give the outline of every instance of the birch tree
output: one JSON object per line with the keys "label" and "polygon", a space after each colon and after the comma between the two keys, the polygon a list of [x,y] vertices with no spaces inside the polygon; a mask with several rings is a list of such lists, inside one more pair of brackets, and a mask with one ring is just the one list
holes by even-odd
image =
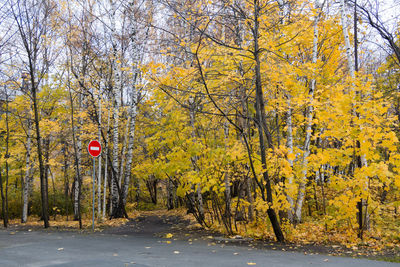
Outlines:
{"label": "birch tree", "polygon": [[120,79],[118,67],[118,50],[116,26],[117,12],[117,4],[115,0],[111,0],[111,31],[110,35],[111,39],[113,55],[112,56],[112,73],[113,77],[112,81],[113,99],[113,118],[112,139],[113,143],[112,158],[112,169],[113,169],[111,181],[111,191],[112,207],[110,212],[112,217],[118,217],[118,208],[120,195],[119,194],[119,154],[119,115],[121,98],[120,97]]}
{"label": "birch tree", "polygon": [[135,131],[136,120],[137,114],[137,108],[139,100],[139,90],[138,85],[140,82],[141,73],[140,72],[140,64],[142,63],[144,51],[145,44],[145,40],[142,40],[142,43],[139,42],[139,26],[138,22],[136,18],[138,10],[136,9],[134,1],[131,1],[129,6],[130,16],[130,53],[132,60],[132,76],[129,83],[131,91],[131,97],[128,115],[129,120],[128,133],[127,158],[126,159],[126,174],[124,178],[124,181],[122,193],[122,203],[125,208],[127,199],[129,187],[131,179],[132,171],[131,171],[133,156],[134,145]]}
{"label": "birch tree", "polygon": [[[26,150],[25,173],[25,174],[23,186],[23,204],[21,220],[22,223],[26,223],[28,218],[28,212],[29,196],[31,192],[32,188],[32,161],[31,157],[32,135],[32,125],[30,113],[30,109],[28,112],[26,122],[27,120],[27,127]],[[23,83],[22,87],[24,88],[29,86],[27,83],[28,76],[27,75],[23,75]]]}
{"label": "birch tree", "polygon": [[[313,111],[314,109],[313,104],[314,98],[314,94],[316,87],[316,81],[313,76],[310,81],[308,96],[308,105],[306,109],[306,118],[305,138],[303,150],[302,161],[302,176],[299,183],[298,192],[296,202],[294,209],[295,219],[296,222],[301,222],[301,215],[305,193],[305,189],[308,170],[308,158],[310,154],[310,142],[311,142]],[[318,55],[318,24],[321,16],[324,3],[320,3],[316,0],[315,7],[317,13],[314,19],[314,24],[313,29],[314,31],[312,55],[312,63],[315,64],[317,63]],[[291,140],[287,142],[289,142],[289,147],[293,146],[290,144]],[[289,122],[291,126],[291,122],[289,121]]]}

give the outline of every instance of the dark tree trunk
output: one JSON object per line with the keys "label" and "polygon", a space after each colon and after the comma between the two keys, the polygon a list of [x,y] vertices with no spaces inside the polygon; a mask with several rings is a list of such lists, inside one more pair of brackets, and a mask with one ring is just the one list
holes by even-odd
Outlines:
{"label": "dark tree trunk", "polygon": [[175,194],[174,193],[174,189],[175,189],[172,182],[168,179],[166,183],[167,193],[167,209],[170,210],[174,209],[174,198]]}
{"label": "dark tree trunk", "polygon": [[69,197],[68,199],[69,191],[69,185],[68,166],[69,168],[67,153],[67,146],[66,142],[64,142],[63,147],[64,164],[63,168],[64,176],[64,196],[65,212],[64,214],[66,217],[67,222],[69,219]]}
{"label": "dark tree trunk", "polygon": [[[112,211],[110,216],[111,220],[113,218],[129,218],[126,212],[125,205],[123,201],[122,192],[118,182],[115,178],[116,176],[116,172],[112,163],[111,159],[109,155],[107,155],[107,158],[109,162],[111,171],[110,184],[110,206],[112,209]],[[116,206],[113,202],[113,197],[115,202],[115,196],[112,195],[112,189],[111,191],[112,186],[114,186],[118,195],[117,203]],[[114,181],[113,185],[111,183]]]}
{"label": "dark tree trunk", "polygon": [[155,175],[150,175],[149,179],[150,180],[146,181],[146,185],[150,194],[151,200],[153,204],[157,204],[157,188],[158,180],[153,176]]}
{"label": "dark tree trunk", "polygon": [[8,162],[9,154],[9,139],[10,135],[9,130],[9,123],[8,114],[9,110],[8,105],[8,95],[6,92],[6,144],[5,165],[6,176],[5,187],[5,195],[3,198],[3,188],[1,188],[2,194],[4,216],[3,218],[4,222],[4,226],[7,227],[8,225],[9,214],[8,199],[8,194],[9,174],[9,166]]}
{"label": "dark tree trunk", "polygon": [[[46,188],[48,188],[49,173],[50,169],[49,165],[50,147],[50,141],[48,136],[47,138],[43,138],[44,159],[45,169],[45,174]],[[53,201],[52,205],[54,206],[55,205],[54,200],[54,193],[53,196]],[[54,186],[54,181],[53,183],[53,188]]]}
{"label": "dark tree trunk", "polygon": [[32,91],[32,98],[34,114],[34,119],[36,134],[38,159],[39,161],[40,183],[41,194],[42,210],[42,216],[44,223],[44,227],[47,228],[49,227],[48,201],[48,190],[46,178],[45,173],[45,168],[43,160],[43,155],[41,142],[40,129],[39,122],[40,122],[38,109],[37,102],[36,89],[35,82],[33,78],[34,73],[31,73]]}
{"label": "dark tree trunk", "polygon": [[8,215],[6,211],[6,205],[5,196],[3,190],[3,181],[1,171],[0,169],[0,187],[2,203],[2,213],[3,223],[4,227],[8,228]]}
{"label": "dark tree trunk", "polygon": [[[264,138],[264,132],[266,137],[267,141],[269,147],[272,147],[272,139],[266,122],[265,105],[264,101],[262,84],[261,80],[260,61],[259,36],[259,14],[260,4],[258,0],[254,0],[254,27],[253,31],[254,43],[254,51],[253,51],[255,63],[255,73],[256,77],[255,81],[256,91],[256,110],[257,120],[259,135],[260,151],[263,168],[265,170],[267,169],[266,154],[266,148]],[[278,242],[284,242],[284,236],[280,226],[278,218],[275,211],[272,207],[273,201],[271,181],[267,171],[263,171],[263,177],[266,184],[267,201],[269,206],[267,212],[273,228],[276,237]]]}

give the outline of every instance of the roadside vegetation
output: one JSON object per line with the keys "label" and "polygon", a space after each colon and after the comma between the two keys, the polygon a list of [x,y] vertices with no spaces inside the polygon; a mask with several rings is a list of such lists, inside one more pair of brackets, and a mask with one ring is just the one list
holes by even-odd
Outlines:
{"label": "roadside vegetation", "polygon": [[[146,211],[175,212],[199,227],[232,237],[239,235],[261,241],[274,241],[301,246],[313,245],[330,246],[344,254],[350,250],[354,256],[390,254],[390,259],[398,261],[400,245],[400,75],[400,58],[398,18],[384,19],[377,1],[305,1],[301,0],[253,1],[120,1],[6,0],[0,8],[0,93],[1,109],[0,132],[0,165],[1,217],[4,228],[17,225],[86,229],[91,226],[93,193],[97,230],[120,226]],[[93,169],[93,159],[87,152],[88,142],[95,139],[102,144],[102,152]],[[370,43],[371,39],[377,40],[379,47]],[[390,9],[399,10],[395,3]]]}

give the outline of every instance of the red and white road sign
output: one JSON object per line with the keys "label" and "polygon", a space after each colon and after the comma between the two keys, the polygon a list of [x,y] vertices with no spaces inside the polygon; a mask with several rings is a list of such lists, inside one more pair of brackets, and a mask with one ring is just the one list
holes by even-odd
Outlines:
{"label": "red and white road sign", "polygon": [[100,143],[96,140],[91,140],[88,146],[88,150],[89,154],[93,157],[98,157],[101,153],[102,148],[101,147]]}

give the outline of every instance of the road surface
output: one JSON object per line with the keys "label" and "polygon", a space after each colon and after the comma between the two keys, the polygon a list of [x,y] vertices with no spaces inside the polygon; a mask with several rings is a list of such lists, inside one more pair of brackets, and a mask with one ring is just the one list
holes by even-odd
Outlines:
{"label": "road surface", "polygon": [[86,233],[47,231],[41,230],[25,231],[0,230],[0,267],[23,266],[31,267],[42,266],[60,266],[70,267],[92,266],[101,267],[110,266],[114,267],[139,266],[240,266],[269,266],[273,267],[329,266],[364,267],[375,266],[383,267],[388,266],[400,266],[399,264],[361,259],[320,255],[307,255],[303,253],[261,249],[249,246],[236,244],[221,244],[212,240],[194,239],[178,240],[168,239],[155,235],[154,231],[146,231],[138,226],[136,231],[112,233]]}

